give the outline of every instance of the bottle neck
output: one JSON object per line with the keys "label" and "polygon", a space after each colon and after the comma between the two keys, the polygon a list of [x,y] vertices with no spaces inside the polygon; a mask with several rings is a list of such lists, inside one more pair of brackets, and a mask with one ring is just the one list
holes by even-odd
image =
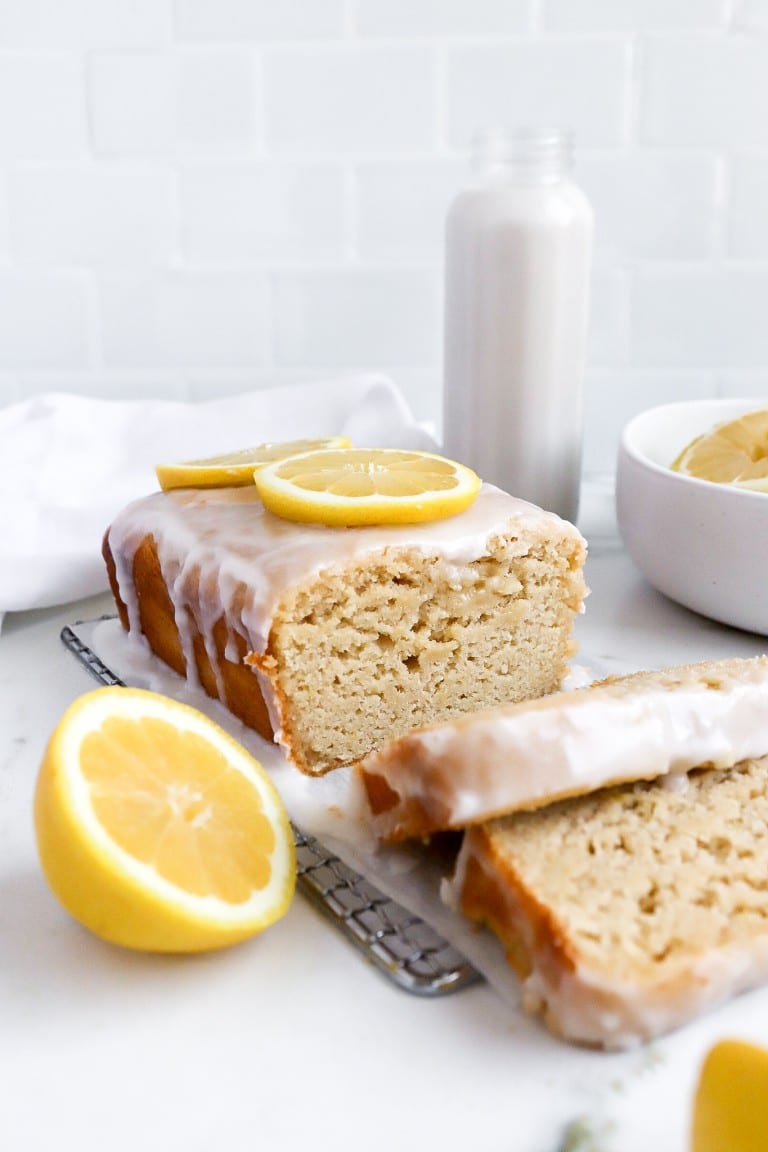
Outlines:
{"label": "bottle neck", "polygon": [[491,179],[501,178],[532,185],[540,185],[557,183],[569,177],[572,169],[573,153],[573,143],[571,133],[564,131],[515,131],[500,129],[489,129],[478,133],[472,143],[472,165],[481,177]]}

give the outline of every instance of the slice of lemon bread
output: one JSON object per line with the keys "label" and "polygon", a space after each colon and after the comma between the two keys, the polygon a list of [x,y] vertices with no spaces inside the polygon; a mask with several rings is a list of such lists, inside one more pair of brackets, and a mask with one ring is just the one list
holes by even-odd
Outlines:
{"label": "slice of lemon bread", "polygon": [[490,708],[415,731],[387,744],[364,759],[359,767],[374,834],[385,841],[425,836],[438,831],[457,828],[522,809],[532,809],[563,797],[581,794],[610,784],[678,773],[700,766],[728,767],[747,757],[768,754],[768,656],[751,659],[731,659],[616,677],[580,689],[526,702]]}
{"label": "slice of lemon bread", "polygon": [[768,757],[747,760],[726,771],[702,770],[678,777],[675,789],[661,781],[621,786],[474,827],[465,834],[447,898],[471,918],[488,924],[503,942],[509,962],[522,982],[524,1008],[541,1015],[551,1030],[573,1042],[619,1049],[662,1035],[738,993],[768,981]]}
{"label": "slice of lemon bread", "polygon": [[250,726],[282,743],[300,769],[313,775],[358,759],[387,739],[414,727],[493,704],[536,697],[559,688],[574,650],[573,622],[583,603],[585,545],[576,527],[485,484],[471,507],[456,516],[417,525],[344,528],[292,523],[267,512],[254,487],[162,492],[133,503],[116,518],[105,536],[104,555],[123,627],[146,640],[153,652],[188,680],[199,683]]}

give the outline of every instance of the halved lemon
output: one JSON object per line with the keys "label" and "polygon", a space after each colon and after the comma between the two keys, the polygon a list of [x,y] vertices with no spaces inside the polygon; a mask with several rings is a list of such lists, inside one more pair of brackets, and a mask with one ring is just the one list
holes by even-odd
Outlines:
{"label": "halved lemon", "polygon": [[294,890],[296,870],[293,835],[282,801],[265,770],[238,743],[203,714],[186,705],[148,691],[119,687],[98,689],[75,700],[56,726],[42,761],[35,792],[35,826],[40,860],[51,889],[74,918],[103,939],[134,949],[163,952],[190,952],[217,948],[246,939],[273,923],[287,910]]}
{"label": "halved lemon", "polygon": [[700,1072],[694,1100],[691,1148],[692,1152],[764,1152],[768,1147],[768,1051],[754,1045],[736,1040],[721,1040],[709,1051]]}
{"label": "halved lemon", "polygon": [[390,449],[347,449],[311,452],[265,466],[254,474],[254,481],[266,507],[284,519],[335,526],[348,526],[423,522],[448,517],[463,511],[475,500],[481,486],[479,477],[467,467],[432,453]]}
{"label": "halved lemon", "polygon": [[252,484],[254,471],[266,464],[309,451],[348,447],[350,443],[345,436],[305,439],[282,442],[270,442],[220,455],[177,463],[157,465],[155,469],[161,489],[165,491],[186,487],[199,488],[247,486]]}
{"label": "halved lemon", "polygon": [[713,482],[729,484],[768,492],[768,410],[758,410],[717,426],[709,432],[694,439],[680,454],[672,464],[672,469],[686,475]]}

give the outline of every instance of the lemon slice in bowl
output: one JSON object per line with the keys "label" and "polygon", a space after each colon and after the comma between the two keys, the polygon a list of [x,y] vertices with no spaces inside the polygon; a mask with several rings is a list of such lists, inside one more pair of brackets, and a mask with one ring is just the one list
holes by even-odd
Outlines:
{"label": "lemon slice in bowl", "polygon": [[266,507],[284,519],[337,526],[411,523],[442,519],[458,513],[470,506],[479,492],[481,481],[471,469],[436,454],[418,451],[387,449],[348,449],[311,452],[265,466],[254,474],[254,481]]}
{"label": "lemon slice in bowl", "polygon": [[270,442],[220,455],[177,463],[157,465],[155,469],[161,489],[165,491],[184,487],[201,488],[247,486],[252,484],[254,471],[267,464],[294,455],[316,450],[348,447],[350,442],[345,436],[305,439],[282,442]]}
{"label": "lemon slice in bowl", "polygon": [[38,776],[35,795],[35,828],[41,864],[51,889],[74,918],[102,938],[132,949],[162,952],[192,952],[217,948],[248,938],[277,920],[287,909],[294,891],[296,870],[293,836],[282,801],[264,769],[231,737],[196,709],[151,692],[118,687],[98,689],[81,697],[63,714],[48,744]]}
{"label": "lemon slice in bowl", "polygon": [[672,464],[673,470],[695,478],[768,492],[768,409],[751,412],[731,421],[718,425],[710,431],[694,439],[680,454]]}

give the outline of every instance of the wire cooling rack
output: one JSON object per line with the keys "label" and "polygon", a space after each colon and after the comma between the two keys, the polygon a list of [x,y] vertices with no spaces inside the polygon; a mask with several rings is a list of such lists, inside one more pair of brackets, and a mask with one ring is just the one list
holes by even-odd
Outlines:
{"label": "wire cooling rack", "polygon": [[[399,988],[420,996],[435,997],[461,990],[481,979],[480,973],[427,923],[384,894],[315,838],[293,825],[297,857],[297,885],[302,894],[325,914],[374,967]],[[83,621],[64,627],[61,633],[62,642],[103,686],[126,686],[74,630],[80,625],[94,622]]]}

